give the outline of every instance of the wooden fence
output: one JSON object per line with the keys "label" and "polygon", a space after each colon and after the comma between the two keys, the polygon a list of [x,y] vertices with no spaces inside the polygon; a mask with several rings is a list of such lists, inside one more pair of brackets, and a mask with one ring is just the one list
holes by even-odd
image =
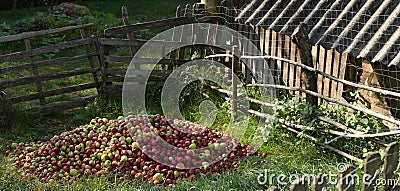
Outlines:
{"label": "wooden fence", "polygon": [[[0,42],[6,50],[8,47],[22,42],[25,46],[25,50],[0,55],[0,74],[5,78],[10,75],[10,79],[1,80],[0,85],[0,89],[6,91],[9,95],[6,96],[5,104],[17,104],[23,102],[39,101],[39,104],[31,104],[32,108],[23,108],[26,109],[38,109],[44,112],[50,112],[66,110],[82,106],[92,99],[98,94],[96,88],[98,88],[100,83],[98,75],[100,71],[96,57],[99,57],[97,38],[87,34],[93,26],[93,24],[81,24],[81,25],[34,32],[30,32],[14,35],[0,37]],[[86,74],[93,76],[84,83],[67,83],[63,86],[54,88],[49,84],[55,82],[52,80],[63,80],[71,82],[70,78]],[[65,39],[61,42],[51,42],[43,45],[41,37],[54,38],[62,38],[75,32],[79,35],[69,35],[81,37],[77,39]],[[75,48],[83,49],[85,51],[75,51],[76,55],[71,55],[65,56],[61,55],[61,50]],[[79,96],[77,92],[94,89],[95,93],[83,96]],[[73,66],[71,70],[67,70],[62,67],[71,68],[64,63],[79,62]],[[69,99],[55,99],[54,96],[64,95],[69,94]],[[57,64],[61,66],[61,70],[52,70]],[[81,60],[88,60],[86,63]]]}

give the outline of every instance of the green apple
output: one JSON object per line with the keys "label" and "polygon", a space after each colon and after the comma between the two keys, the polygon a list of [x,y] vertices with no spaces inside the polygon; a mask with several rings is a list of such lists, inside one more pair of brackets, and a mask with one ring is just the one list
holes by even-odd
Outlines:
{"label": "green apple", "polygon": [[133,143],[132,142],[132,138],[131,137],[127,137],[126,139],[126,143],[129,144]]}
{"label": "green apple", "polygon": [[192,149],[193,150],[197,148],[196,144],[193,143],[189,145],[189,149]]}
{"label": "green apple", "polygon": [[70,173],[68,173],[72,176],[74,176],[78,175],[79,171],[78,173],[78,170],[71,168]]}

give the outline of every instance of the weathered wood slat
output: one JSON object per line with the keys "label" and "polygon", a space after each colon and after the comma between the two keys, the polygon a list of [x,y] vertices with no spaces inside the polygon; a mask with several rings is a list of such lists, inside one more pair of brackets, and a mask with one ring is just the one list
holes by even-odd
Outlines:
{"label": "weathered wood slat", "polygon": [[26,32],[19,34],[6,36],[0,37],[0,43],[14,41],[21,40],[29,38],[35,37],[52,34],[58,33],[66,31],[84,28],[88,28],[89,27],[94,26],[94,24],[83,24],[85,25],[70,26],[61,28],[53,29],[38,31],[30,32]]}
{"label": "weathered wood slat", "polygon": [[[289,87],[295,87],[296,75],[296,66],[291,64],[289,66]],[[296,60],[296,51],[297,47],[295,43],[292,42],[292,39],[290,42],[290,51],[289,60]],[[293,95],[295,93],[294,91],[290,91],[291,94]]]}
{"label": "weathered wood slat", "polygon": [[[283,47],[282,45],[283,53],[283,57],[287,59],[290,59],[290,46],[291,40],[290,36],[285,35],[284,34],[282,39],[283,41]],[[283,72],[283,79],[286,86],[290,85],[289,84],[289,63],[285,62],[284,61]]]}
{"label": "weathered wood slat", "polygon": [[[107,77],[107,81],[106,82],[110,84],[117,82],[135,83],[142,83],[146,82],[146,79],[143,78],[145,77],[138,75],[134,76],[127,77],[123,76],[112,76]],[[165,80],[166,76],[160,75],[153,75],[149,76],[149,79],[147,79],[147,82],[151,81],[155,81],[158,82],[162,79]]]}
{"label": "weathered wood slat", "polygon": [[365,161],[364,167],[364,171],[362,185],[362,189],[360,190],[367,191],[375,191],[377,187],[376,180],[379,178],[381,161],[381,157],[378,151],[377,151],[368,155]]}
{"label": "weathered wood slat", "polygon": [[[334,55],[333,56],[334,50],[332,49],[328,50],[327,51],[327,56],[325,64],[324,62],[325,68],[324,72],[329,75],[332,75],[332,67]],[[324,84],[323,95],[329,97],[330,95],[331,82],[330,78],[324,78]]]}
{"label": "weathered wood slat", "polygon": [[[319,53],[318,65],[317,69],[324,72],[325,65],[326,51],[324,48],[319,45],[318,46],[318,55]],[[318,90],[318,94],[323,94],[324,84],[324,77],[320,74],[318,74],[318,85],[317,83]],[[322,103],[322,100],[320,100],[320,103]]]}
{"label": "weathered wood slat", "polygon": [[175,25],[181,25],[190,24],[194,23],[208,20],[208,18],[204,18],[184,17],[179,17],[175,18],[172,18],[154,21],[142,23],[128,25],[126,26],[121,26],[117,27],[109,28],[104,31],[105,36],[110,36],[118,34],[123,34],[134,31],[145,29],[149,29],[167,27],[171,27]]}
{"label": "weathered wood slat", "polygon": [[339,169],[337,184],[338,191],[354,191],[355,186],[355,182],[358,180],[355,180],[356,176],[354,176],[355,172],[355,171],[354,167],[350,165],[346,165],[345,168],[346,169]]}
{"label": "weathered wood slat", "polygon": [[[333,59],[332,66],[333,64],[332,71],[332,76],[337,77],[338,77],[339,73],[340,57],[340,53],[338,51],[334,50],[333,55],[334,53]],[[331,94],[330,92],[331,97],[338,99],[341,96],[337,94],[338,87],[338,83],[336,81],[332,80],[331,83]]]}
{"label": "weathered wood slat", "polygon": [[[130,70],[130,74],[133,75],[143,75],[148,73],[151,72],[151,74],[164,76],[165,77],[169,76],[172,72],[172,70],[151,70],[153,71],[145,70],[138,70],[136,71]],[[107,75],[112,74],[116,74],[125,75],[127,70],[126,68],[107,68],[106,71]]]}
{"label": "weathered wood slat", "polygon": [[99,42],[101,45],[118,46],[142,46],[145,44],[150,47],[165,47],[169,48],[181,46],[185,45],[183,42],[179,41],[157,41],[159,40],[148,41],[139,39],[131,40],[127,39],[111,38],[101,38],[100,37]]}
{"label": "weathered wood slat", "polygon": [[[278,34],[274,31],[271,31],[271,38],[270,43],[271,41],[270,51],[270,55],[275,56],[277,56],[277,38]],[[274,79],[275,77],[275,83],[280,84],[281,82],[280,77],[281,79],[281,69],[280,65],[279,65],[277,60],[271,60],[271,64],[275,70]]]}
{"label": "weathered wood slat", "polygon": [[[168,59],[161,59],[161,60],[153,58],[141,58],[139,59],[135,59],[136,62],[143,64],[168,64],[171,62],[175,62],[179,64],[182,64],[186,62],[186,60]],[[128,56],[106,56],[105,59],[108,62],[122,62],[129,63],[132,61],[132,57]]]}
{"label": "weathered wood slat", "polygon": [[[338,78],[344,80],[345,78],[346,71],[347,59],[347,53],[342,53],[340,59],[339,75]],[[342,97],[343,91],[343,87],[344,87],[343,83],[339,82],[338,83],[338,88],[337,93],[340,99]]]}
{"label": "weathered wood slat", "polygon": [[383,182],[385,182],[386,183],[381,186],[383,186],[382,191],[388,191],[395,187],[396,183],[395,181],[397,168],[399,163],[399,143],[397,142],[393,142],[386,148],[386,152],[384,160],[383,175],[382,173]]}
{"label": "weathered wood slat", "polygon": [[27,101],[43,98],[53,96],[65,93],[69,93],[83,90],[88,89],[95,88],[97,87],[96,83],[89,83],[87,84],[82,84],[73,86],[63,87],[58,89],[46,91],[41,92],[43,93],[38,93],[26,95],[21,96],[12,98],[6,101],[13,104]]}
{"label": "weathered wood slat", "polygon": [[[301,80],[301,76],[302,68],[298,66],[296,66],[295,69],[295,87],[301,87],[302,83]],[[301,61],[298,47],[296,44],[295,52],[295,56],[294,54],[295,60],[296,62],[300,62],[301,64]],[[294,44],[296,43],[291,43]]]}
{"label": "weathered wood slat", "polygon": [[26,51],[3,55],[0,56],[0,62],[11,61],[20,59],[25,58],[30,56],[34,56],[43,54],[55,51],[69,48],[76,47],[88,44],[95,42],[94,38],[89,37],[89,38],[82,39],[70,41],[62,43],[57,44],[55,45],[38,48]]}
{"label": "weathered wood slat", "polygon": [[68,101],[62,101],[54,103],[49,104],[42,106],[32,108],[29,110],[38,110],[45,113],[51,113],[63,111],[70,109],[71,109],[84,106],[86,105],[95,99],[99,95],[93,95],[89,96],[83,97],[73,99]]}
{"label": "weathered wood slat", "polygon": [[73,61],[77,60],[86,59],[89,57],[99,56],[99,53],[91,53],[87,55],[83,55],[68,57],[62,57],[49,60],[47,60],[39,61],[27,64],[23,64],[15,66],[4,68],[0,69],[0,74],[4,74],[9,72],[13,72],[21,70],[30,69],[36,67],[40,67],[52,65],[60,63]]}
{"label": "weathered wood slat", "polygon": [[36,76],[31,76],[4,81],[0,83],[0,87],[2,88],[6,88],[23,85],[33,83],[39,81],[45,81],[57,79],[67,77],[80,75],[95,72],[100,71],[100,68],[96,68],[92,69],[93,68],[90,68],[86,69],[80,69],[69,71],[67,71],[56,73],[43,74]]}

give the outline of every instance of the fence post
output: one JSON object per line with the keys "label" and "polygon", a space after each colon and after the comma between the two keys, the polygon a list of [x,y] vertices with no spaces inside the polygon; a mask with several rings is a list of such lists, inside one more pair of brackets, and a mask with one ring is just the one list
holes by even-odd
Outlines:
{"label": "fence post", "polygon": [[376,180],[378,179],[380,172],[381,157],[378,151],[377,151],[368,155],[365,161],[364,168],[363,178],[362,185],[362,189],[360,190],[367,191],[372,191],[376,190]]}
{"label": "fence post", "polygon": [[271,187],[265,191],[280,191],[280,189],[274,186]]}
{"label": "fence post", "polygon": [[[88,61],[91,68],[93,69],[97,68],[95,66],[95,61],[94,63],[93,57],[90,56],[90,47],[89,49],[88,45],[83,45],[84,48],[87,56],[88,56]],[[98,75],[96,71],[92,72],[93,79],[96,84],[96,88],[98,93],[102,93],[101,92],[99,89],[99,85]],[[79,29],[80,31],[81,39],[85,39],[87,36],[86,31],[85,33],[85,28],[81,28]],[[78,19],[78,23],[79,25],[83,25],[83,24],[81,19]],[[96,40],[98,40],[97,38]],[[95,43],[97,43],[96,41]]]}
{"label": "fence post", "polygon": [[[314,68],[314,66],[312,58],[312,46],[310,41],[308,37],[309,31],[307,26],[305,23],[301,23],[295,30],[292,36],[294,43],[297,44],[300,54],[300,58],[302,63],[306,65]],[[317,74],[314,72],[304,69],[303,68],[301,75],[301,80],[305,83],[306,89],[314,92],[318,92],[317,85]],[[318,105],[318,98],[307,94],[306,97],[307,102],[314,105]]]}
{"label": "fence post", "polygon": [[238,64],[239,62],[238,57],[235,57],[235,50],[236,52],[238,47],[235,46],[235,44],[232,48],[232,68],[231,72],[232,76],[232,117],[235,122],[237,118],[237,81],[236,76],[238,69]]}
{"label": "fence post", "polygon": [[383,177],[382,175],[383,180],[382,185],[383,186],[382,191],[388,191],[395,187],[395,171],[397,170],[399,159],[399,146],[398,142],[394,142],[390,144],[389,144],[387,148],[386,147],[386,152],[384,160]]}
{"label": "fence post", "polygon": [[355,185],[355,181],[359,181],[354,179],[356,178],[355,177],[354,174],[355,170],[353,166],[349,165],[347,165],[345,169],[344,169],[338,173],[337,181],[337,185],[338,191],[354,191]]}
{"label": "fence post", "polygon": [[311,190],[314,191],[322,191],[327,185],[327,178],[323,173],[322,175],[321,173],[317,175],[314,179],[311,185]]}
{"label": "fence post", "polygon": [[206,9],[212,13],[210,14],[214,14],[218,12],[220,4],[220,0],[201,0],[201,4],[205,4],[205,9]]}
{"label": "fence post", "polygon": [[303,179],[298,179],[292,183],[290,187],[290,191],[308,191],[308,187],[307,183],[308,185],[307,181],[306,181]]}
{"label": "fence post", "polygon": [[[122,17],[124,24],[124,26],[127,26],[131,24],[128,13],[128,10],[126,6],[123,6],[121,12],[122,10]],[[132,58],[136,53],[137,49],[133,45],[129,45],[131,52]],[[134,41],[135,39],[133,34],[131,33],[133,32],[129,32],[127,33],[127,37],[130,41]],[[140,67],[139,63],[135,63],[135,69],[140,69]]]}
{"label": "fence post", "polygon": [[[37,81],[36,82],[36,88],[38,93],[41,94],[42,94],[43,91],[42,82],[41,80]],[[24,42],[26,50],[28,51],[32,50],[31,42],[30,39],[24,39]],[[37,67],[36,66],[32,68],[33,74],[35,76],[39,76],[39,71]],[[40,105],[41,106],[47,105],[44,97],[43,97],[39,99]],[[30,64],[33,64],[34,62],[34,58],[33,56],[29,56],[29,60]]]}

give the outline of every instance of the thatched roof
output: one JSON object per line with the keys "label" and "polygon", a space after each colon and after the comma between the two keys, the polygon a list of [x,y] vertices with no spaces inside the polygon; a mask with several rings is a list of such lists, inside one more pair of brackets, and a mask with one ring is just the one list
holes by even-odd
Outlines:
{"label": "thatched roof", "polygon": [[327,49],[334,48],[341,52],[346,52],[360,58],[365,58],[373,62],[380,62],[386,65],[400,65],[400,0],[295,0],[253,0],[243,7],[235,18],[241,23],[247,23],[257,26],[261,26],[284,34],[291,35],[296,27],[303,21],[309,26],[310,31],[309,36],[312,43],[321,45]]}

